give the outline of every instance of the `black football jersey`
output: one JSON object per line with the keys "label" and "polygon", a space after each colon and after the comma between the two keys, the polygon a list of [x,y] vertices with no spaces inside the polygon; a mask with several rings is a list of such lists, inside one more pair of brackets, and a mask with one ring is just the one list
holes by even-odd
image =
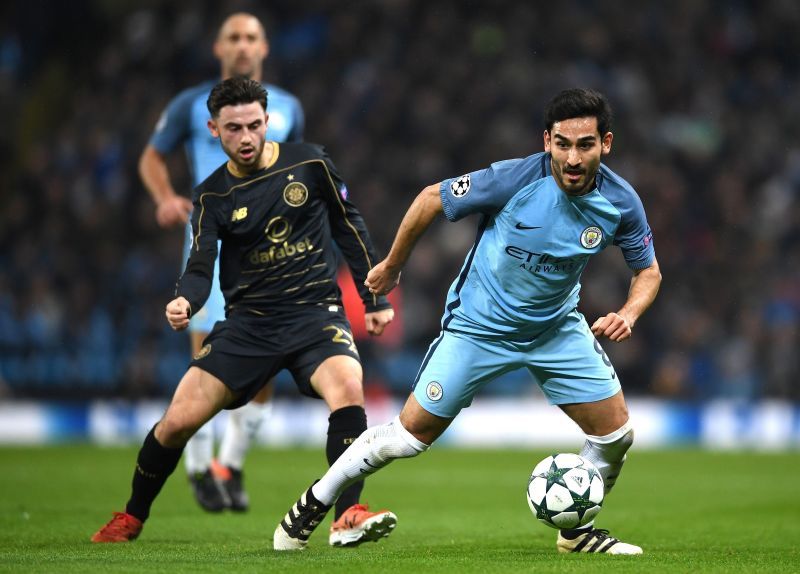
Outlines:
{"label": "black football jersey", "polygon": [[310,306],[341,305],[341,294],[336,281],[337,259],[336,245],[349,265],[367,312],[391,307],[385,297],[373,295],[362,285],[367,273],[376,262],[376,256],[362,216],[348,198],[347,188],[322,146],[306,143],[270,143],[274,146],[271,165],[245,177],[236,177],[224,163],[193,191],[193,240],[190,257],[176,290],[176,296],[183,296],[189,301],[193,312],[201,308],[209,295],[219,240],[220,286],[226,302],[226,317],[238,313],[272,317],[294,313]]}

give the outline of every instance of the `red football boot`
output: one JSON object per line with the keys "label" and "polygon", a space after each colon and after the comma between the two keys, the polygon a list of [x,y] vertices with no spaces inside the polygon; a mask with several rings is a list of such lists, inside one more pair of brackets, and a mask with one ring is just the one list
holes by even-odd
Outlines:
{"label": "red football boot", "polygon": [[97,543],[112,543],[132,541],[138,537],[143,527],[143,523],[132,515],[122,512],[113,512],[113,518],[92,536],[91,541]]}

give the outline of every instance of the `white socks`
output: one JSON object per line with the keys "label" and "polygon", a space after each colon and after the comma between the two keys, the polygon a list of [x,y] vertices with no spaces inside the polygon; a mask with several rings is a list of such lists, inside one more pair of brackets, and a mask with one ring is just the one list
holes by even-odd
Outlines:
{"label": "white socks", "polygon": [[272,409],[272,402],[264,403],[249,402],[243,406],[230,412],[220,448],[219,461],[224,466],[238,470],[243,469],[245,457],[258,433],[261,426],[271,413]]}
{"label": "white socks", "polygon": [[[249,402],[240,408],[230,411],[223,436],[219,454],[219,461],[222,465],[240,470],[244,467],[244,459],[252,444],[264,420],[268,418],[272,408],[271,402],[265,403]],[[213,419],[199,429],[188,442],[184,450],[185,464],[188,474],[203,473],[210,468],[213,457],[214,438]]]}
{"label": "white socks", "polygon": [[606,496],[613,487],[625,461],[627,452],[633,442],[633,429],[629,420],[621,427],[615,431],[605,436],[596,436],[588,435],[583,448],[579,454],[594,463],[604,480],[604,489]]}
{"label": "white socks", "polygon": [[188,474],[193,475],[197,473],[203,473],[210,468],[213,455],[213,420],[203,425],[187,443],[184,450],[185,466]]}
{"label": "white socks", "polygon": [[349,485],[369,475],[386,466],[395,459],[413,457],[426,450],[430,447],[418,440],[401,425],[399,417],[395,417],[390,423],[370,428],[363,432],[329,469],[319,482],[313,484],[312,491],[315,498],[326,505],[332,505]]}

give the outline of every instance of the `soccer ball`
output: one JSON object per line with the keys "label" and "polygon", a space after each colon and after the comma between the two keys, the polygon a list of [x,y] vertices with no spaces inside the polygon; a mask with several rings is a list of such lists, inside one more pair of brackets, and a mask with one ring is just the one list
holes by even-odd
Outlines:
{"label": "soccer ball", "polygon": [[562,453],[548,456],[536,465],[530,477],[527,489],[527,500],[531,510],[539,521],[553,528],[564,529],[576,528],[585,525],[595,518],[601,509],[604,496],[604,486],[602,476],[592,462],[576,454]]}

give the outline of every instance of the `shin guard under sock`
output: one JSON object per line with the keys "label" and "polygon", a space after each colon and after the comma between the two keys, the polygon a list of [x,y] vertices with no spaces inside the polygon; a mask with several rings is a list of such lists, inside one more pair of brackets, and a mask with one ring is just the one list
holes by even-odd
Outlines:
{"label": "shin guard under sock", "polygon": [[132,482],[132,492],[131,497],[126,506],[126,511],[143,522],[147,520],[151,506],[167,479],[175,469],[181,456],[183,448],[167,448],[161,445],[154,436],[155,425],[148,434],[139,452]]}
{"label": "shin guard under sock", "polygon": [[[355,405],[341,408],[330,414],[326,450],[326,454],[329,465],[333,464],[345,451],[367,428],[366,414],[363,407]],[[338,519],[345,510],[354,504],[358,503],[364,486],[364,481],[360,480],[347,487],[336,502],[334,519]]]}

